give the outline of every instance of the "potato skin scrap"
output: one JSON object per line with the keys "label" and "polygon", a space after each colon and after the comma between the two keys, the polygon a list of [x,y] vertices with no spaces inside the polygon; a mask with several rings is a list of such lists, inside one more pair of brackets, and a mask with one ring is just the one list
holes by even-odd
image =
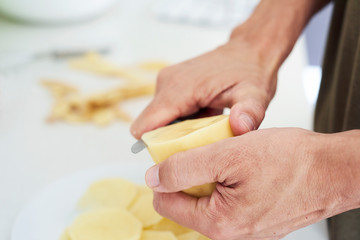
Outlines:
{"label": "potato skin scrap", "polygon": [[92,113],[91,119],[94,124],[96,124],[100,126],[104,126],[109,124],[116,119],[116,113],[115,113],[113,108],[106,108],[104,109],[98,110]]}
{"label": "potato skin scrap", "polygon": [[56,81],[48,79],[44,79],[40,81],[41,85],[42,85],[48,89],[55,99],[56,98],[61,98],[65,97],[69,95],[78,93],[78,89],[68,84],[58,81]]}

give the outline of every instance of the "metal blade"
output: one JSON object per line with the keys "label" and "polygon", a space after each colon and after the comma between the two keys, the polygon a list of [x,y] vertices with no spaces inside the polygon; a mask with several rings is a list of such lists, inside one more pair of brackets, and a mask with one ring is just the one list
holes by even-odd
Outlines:
{"label": "metal blade", "polygon": [[141,151],[148,146],[145,143],[145,142],[140,139],[141,140],[139,140],[134,144],[132,145],[131,149],[132,153],[136,154],[137,153]]}

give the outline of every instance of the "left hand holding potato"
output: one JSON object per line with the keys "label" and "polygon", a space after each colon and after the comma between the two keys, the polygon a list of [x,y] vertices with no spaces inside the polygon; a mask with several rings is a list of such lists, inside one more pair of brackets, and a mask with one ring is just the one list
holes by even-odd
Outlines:
{"label": "left hand holding potato", "polygon": [[[154,202],[155,209],[162,215],[183,225],[194,229],[213,239],[223,240],[240,239],[278,239],[295,230],[344,211],[360,207],[360,190],[358,185],[360,181],[359,160],[349,153],[359,152],[358,147],[360,142],[359,131],[352,131],[335,134],[320,134],[300,129],[271,129],[254,131],[240,136],[223,140],[217,143],[175,154],[163,162],[149,169],[146,175],[146,182],[155,191]],[[194,186],[212,182],[217,182],[216,189],[210,197],[195,198],[178,191]],[[342,142],[346,138],[346,146],[349,151],[342,151]]]}

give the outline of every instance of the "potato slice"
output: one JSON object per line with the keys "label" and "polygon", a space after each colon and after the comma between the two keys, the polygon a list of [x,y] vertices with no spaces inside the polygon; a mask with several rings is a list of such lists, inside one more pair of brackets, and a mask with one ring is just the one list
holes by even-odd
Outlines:
{"label": "potato slice", "polygon": [[137,185],[137,194],[130,205],[129,205],[128,209],[131,209],[140,197],[147,194],[153,194],[153,190],[148,187],[144,185]]}
{"label": "potato slice", "polygon": [[176,223],[166,218],[162,218],[161,221],[154,225],[153,225],[146,229],[148,230],[165,231],[169,231],[173,232],[176,236],[193,231],[193,230],[190,229]]}
{"label": "potato slice", "polygon": [[[213,143],[220,140],[234,136],[229,123],[229,116],[222,115],[198,119],[189,120],[159,128],[155,130],[146,133],[142,136],[142,140],[146,143],[149,152],[155,162],[160,163],[175,153],[202,146]],[[195,197],[207,196],[211,194],[216,184],[207,184],[191,188],[183,191]]]}
{"label": "potato slice", "polygon": [[137,185],[138,191],[138,195],[141,196],[139,195],[149,194],[153,194],[153,193],[152,189],[144,185],[139,185],[138,187]]}
{"label": "potato slice", "polygon": [[142,225],[140,221],[136,219],[133,215],[123,208],[118,208],[114,209],[108,208],[110,209],[99,209],[87,212],[77,217],[72,225],[68,229],[69,236],[71,237],[71,240],[120,240],[124,239],[129,240],[137,240],[141,237]]}
{"label": "potato slice", "polygon": [[144,227],[146,227],[158,223],[162,218],[155,210],[153,207],[153,193],[149,193],[151,194],[144,194],[140,196],[139,197],[130,208],[130,212],[134,214],[142,223]]}
{"label": "potato slice", "polygon": [[171,232],[169,231],[160,231],[148,230],[144,230],[142,234],[140,240],[177,240],[176,236]]}
{"label": "potato slice", "polygon": [[210,239],[195,231],[190,231],[192,232],[185,233],[177,236],[178,240],[210,240]]}
{"label": "potato slice", "polygon": [[95,208],[102,207],[128,207],[133,200],[136,195],[138,190],[136,185],[124,179],[118,178],[112,178],[108,179],[104,179],[93,183],[84,195],[79,202],[79,207],[83,209]]}

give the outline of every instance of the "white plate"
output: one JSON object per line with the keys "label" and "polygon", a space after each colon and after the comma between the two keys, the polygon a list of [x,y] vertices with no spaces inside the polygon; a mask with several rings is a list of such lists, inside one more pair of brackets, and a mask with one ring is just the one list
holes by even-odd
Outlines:
{"label": "white plate", "polygon": [[77,202],[87,189],[91,183],[99,179],[110,177],[121,177],[140,184],[144,184],[144,176],[146,169],[152,165],[151,160],[147,163],[141,162],[124,162],[117,164],[104,166],[94,169],[86,170],[64,178],[51,184],[29,201],[19,215],[14,225],[12,232],[12,240],[58,240],[65,227],[70,225],[76,214],[75,206]]}
{"label": "white plate", "polygon": [[[56,182],[51,184],[40,193],[33,198],[23,209],[16,220],[13,228],[11,240],[58,240],[64,229],[71,224],[77,213],[75,207],[77,202],[87,189],[91,183],[99,179],[110,177],[121,177],[139,184],[144,184],[144,175],[146,170],[152,165],[151,161],[143,162],[124,162],[88,170],[66,177]],[[296,231],[287,236],[282,240],[301,240],[305,239],[320,240],[328,240],[326,225],[325,220],[318,223]]]}

